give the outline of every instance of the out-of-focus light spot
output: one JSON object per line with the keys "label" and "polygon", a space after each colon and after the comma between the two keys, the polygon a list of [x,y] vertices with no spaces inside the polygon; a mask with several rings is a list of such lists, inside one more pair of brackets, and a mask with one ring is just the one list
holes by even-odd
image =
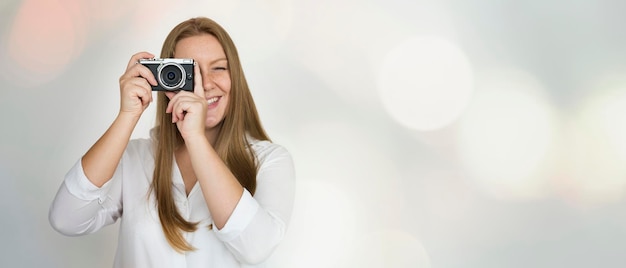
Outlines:
{"label": "out-of-focus light spot", "polygon": [[348,191],[352,198],[359,201],[360,206],[357,211],[364,214],[365,220],[370,220],[378,224],[394,223],[403,220],[407,206],[405,202],[403,187],[396,165],[383,148],[386,136],[382,136],[369,128],[370,126],[359,127],[339,121],[322,121],[318,122],[312,122],[300,127],[296,150],[305,154],[297,155],[299,175],[330,182]]}
{"label": "out-of-focus light spot", "polygon": [[7,50],[9,59],[15,63],[9,74],[8,80],[14,80],[20,83],[32,86],[41,84],[52,79],[65,70],[67,66],[73,59],[82,52],[84,45],[86,32],[83,24],[75,20],[75,6],[66,6],[63,1],[49,0],[28,0],[23,2],[17,13],[9,34]]}
{"label": "out-of-focus light spot", "polygon": [[297,163],[298,183],[293,220],[289,228],[289,234],[271,258],[277,262],[270,267],[360,267],[341,265],[359,257],[349,254],[354,247],[354,239],[359,235],[376,229],[406,221],[413,216],[409,211],[401,178],[395,164],[382,148],[387,141],[368,126],[359,127],[342,121],[317,121],[303,123],[296,134],[296,147],[289,147]]}
{"label": "out-of-focus light spot", "polygon": [[562,160],[563,171],[557,182],[557,192],[575,206],[586,207],[604,204],[617,201],[623,197],[626,190],[626,141],[626,78],[620,81],[606,82],[594,86],[597,93],[587,98],[577,118],[569,124],[564,141]]}
{"label": "out-of-focus light spot", "polygon": [[316,180],[304,179],[299,178],[297,182],[295,204],[287,237],[269,261],[272,267],[336,267],[353,247],[351,243],[356,237],[357,222],[354,212],[354,202],[340,189],[329,183]]}
{"label": "out-of-focus light spot", "polygon": [[468,60],[462,51],[454,43],[435,37],[417,37],[409,40],[399,45],[390,51],[383,64],[378,82],[379,95],[385,108],[394,119],[404,126],[415,130],[424,131],[439,129],[455,121],[465,109],[472,95],[473,87],[473,79],[472,70]]}
{"label": "out-of-focus light spot", "polygon": [[[381,109],[381,105],[376,85],[381,65],[390,48],[407,39],[417,35],[455,36],[453,20],[447,9],[446,5],[439,1],[408,1],[393,3],[385,2],[348,0],[344,1],[322,0],[318,1],[293,1],[295,12],[294,27],[300,31],[292,31],[289,36],[289,46],[284,47],[291,58],[307,68],[310,72],[323,81],[326,88],[332,90],[330,98],[338,97],[348,104],[365,109]],[[410,20],[406,20],[394,10],[399,6],[410,8],[412,16]],[[318,19],[319,14],[323,14],[323,19]]]}
{"label": "out-of-focus light spot", "polygon": [[[293,9],[292,0],[264,1],[251,1],[242,6],[241,1],[197,1],[175,2],[164,0],[141,0],[144,4],[135,12],[133,25],[137,28],[136,32],[143,34],[147,38],[156,38],[157,43],[162,43],[166,36],[173,27],[182,22],[193,17],[204,16],[214,20],[222,26],[230,35],[236,45],[241,58],[244,64],[271,59],[273,54],[281,48],[291,29],[293,18]],[[167,15],[155,21],[155,14]],[[152,32],[146,32],[145,29],[156,29]],[[198,14],[198,10],[203,10],[202,14]]]}
{"label": "out-of-focus light spot", "polygon": [[474,99],[461,122],[459,133],[459,153],[465,166],[473,178],[491,195],[501,198],[519,198],[524,199],[541,197],[546,194],[546,181],[542,173],[555,131],[553,110],[542,94],[543,86],[530,75],[519,71],[498,71],[483,75]]}
{"label": "out-of-focus light spot", "polygon": [[401,230],[382,230],[360,235],[355,244],[354,256],[349,263],[340,267],[414,267],[427,268],[431,267],[431,261],[427,251],[419,240],[409,233]]}
{"label": "out-of-focus light spot", "polygon": [[106,1],[89,1],[85,2],[88,12],[85,16],[98,23],[100,27],[105,27],[115,25],[115,22],[127,15],[132,9],[136,8],[136,4],[134,1],[114,0],[110,0]]}
{"label": "out-of-focus light spot", "polygon": [[141,40],[144,44],[154,44],[155,49],[145,48],[135,51],[140,51],[147,50],[158,56],[163,43],[170,31],[178,24],[189,18],[199,16],[198,10],[208,10],[203,6],[202,8],[190,7],[183,1],[153,0],[138,0],[136,1],[127,1],[128,3],[136,5],[136,8],[132,9],[130,13],[129,23],[125,27],[132,39]]}
{"label": "out-of-focus light spot", "polygon": [[608,142],[618,155],[620,156],[621,160],[626,162],[626,82],[619,88],[614,88],[610,90],[602,95],[592,99],[588,107],[586,107],[588,114],[582,116],[589,116],[591,120],[597,120],[598,126],[598,130],[602,131],[606,137]]}
{"label": "out-of-focus light spot", "polygon": [[[293,14],[293,0],[276,0],[274,1],[253,1],[241,6],[226,19],[228,30],[237,46],[242,59],[246,62],[265,62],[272,59],[277,51],[283,47],[283,43],[286,39],[292,28]],[[244,20],[240,19],[243,17],[247,18]]]}
{"label": "out-of-focus light spot", "polygon": [[476,204],[476,196],[472,191],[466,180],[464,175],[449,171],[434,171],[426,174],[422,174],[425,183],[427,183],[424,191],[420,192],[420,196],[411,197],[413,202],[424,202],[431,215],[436,215],[440,222],[456,222],[459,220],[470,217],[474,211]]}

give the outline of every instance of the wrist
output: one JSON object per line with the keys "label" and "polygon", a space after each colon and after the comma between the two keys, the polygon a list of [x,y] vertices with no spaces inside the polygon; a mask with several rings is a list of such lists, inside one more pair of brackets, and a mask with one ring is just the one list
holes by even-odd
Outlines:
{"label": "wrist", "polygon": [[117,116],[116,121],[118,121],[127,123],[136,124],[139,120],[141,116],[141,114],[138,114],[130,112],[120,111]]}
{"label": "wrist", "polygon": [[193,134],[183,135],[183,138],[187,146],[192,148],[198,148],[198,147],[209,143],[206,136],[205,137],[204,133],[199,133],[201,134]]}

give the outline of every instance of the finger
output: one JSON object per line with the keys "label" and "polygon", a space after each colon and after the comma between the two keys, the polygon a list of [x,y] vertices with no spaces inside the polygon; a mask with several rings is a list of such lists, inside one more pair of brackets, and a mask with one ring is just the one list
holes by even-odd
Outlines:
{"label": "finger", "polygon": [[130,81],[128,87],[131,93],[131,94],[135,94],[136,96],[145,98],[149,100],[152,98],[152,93],[151,88],[147,81],[145,79],[141,78],[136,78]]}
{"label": "finger", "polygon": [[167,107],[166,108],[166,113],[171,113],[174,109],[174,105],[178,102],[180,101],[181,96],[185,96],[185,94],[192,94],[184,91],[171,92],[173,91],[167,91],[163,93],[170,99],[170,100]]}
{"label": "finger", "polygon": [[151,86],[147,80],[148,79],[146,79],[142,77],[135,77],[128,79],[128,84],[131,85],[144,89],[147,91],[151,91]]}
{"label": "finger", "polygon": [[[124,80],[121,84],[121,93],[123,96],[127,96],[131,97],[138,96],[137,91],[138,90],[142,91],[142,95],[145,98],[141,100],[144,101],[152,102],[153,100],[151,86],[146,79],[139,77],[135,77]],[[141,103],[144,105],[146,103]]]}
{"label": "finger", "polygon": [[139,59],[150,59],[155,57],[154,55],[148,52],[141,52],[134,54],[129,61],[128,66],[127,64],[127,69],[129,69],[134,65],[138,63]]}
{"label": "finger", "polygon": [[178,117],[178,114],[174,111],[177,111],[179,104],[179,103],[183,101],[180,96],[185,94],[179,94],[180,92],[177,93],[173,92],[165,92],[166,96],[170,97],[170,100],[167,107],[165,112],[167,113],[171,113],[172,115],[172,123],[176,123],[179,119],[183,119]]}
{"label": "finger", "polygon": [[128,70],[127,75],[131,77],[142,77],[150,83],[150,85],[155,86],[158,84],[154,75],[151,70],[147,67],[143,65],[139,64],[137,64],[137,65]]}
{"label": "finger", "polygon": [[170,100],[170,101],[167,108],[166,109],[166,113],[171,113],[172,123],[175,123],[178,119],[176,113],[174,113],[175,100]]}
{"label": "finger", "polygon": [[184,120],[184,118],[185,114],[188,109],[188,102],[187,102],[183,100],[177,100],[172,109],[173,109],[172,114],[172,123],[175,123]]}
{"label": "finger", "polygon": [[142,103],[145,107],[146,106],[153,101],[153,96],[150,84],[144,79],[138,79],[137,84],[138,82],[137,86],[141,89],[141,95]]}
{"label": "finger", "polygon": [[156,87],[157,83],[153,73],[147,67],[140,64],[137,64],[126,71],[120,78],[120,84],[126,83],[129,79],[130,80],[137,78],[141,78],[151,85]]}
{"label": "finger", "polygon": [[184,108],[180,107],[183,105],[181,104],[177,105],[175,106],[177,106],[174,112],[173,113],[175,116],[176,120],[172,122],[175,123],[184,120],[185,111]]}
{"label": "finger", "polygon": [[165,112],[167,113],[171,113],[173,109],[174,101],[175,103],[174,97],[175,99],[176,94],[172,92],[165,92],[165,94],[170,100],[167,107],[166,108]]}
{"label": "finger", "polygon": [[203,86],[202,76],[201,73],[200,68],[197,63],[194,62],[194,94],[198,95],[204,99],[205,98],[205,94]]}
{"label": "finger", "polygon": [[136,93],[141,103],[144,108],[148,106],[152,100],[152,96],[151,91],[149,91],[144,88],[138,88]]}

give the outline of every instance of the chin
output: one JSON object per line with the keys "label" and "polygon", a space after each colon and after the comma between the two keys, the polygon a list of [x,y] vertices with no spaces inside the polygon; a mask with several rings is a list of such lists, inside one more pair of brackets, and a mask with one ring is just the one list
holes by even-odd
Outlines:
{"label": "chin", "polygon": [[213,119],[207,119],[205,122],[206,129],[210,129],[221,126],[223,119],[218,121],[219,120]]}

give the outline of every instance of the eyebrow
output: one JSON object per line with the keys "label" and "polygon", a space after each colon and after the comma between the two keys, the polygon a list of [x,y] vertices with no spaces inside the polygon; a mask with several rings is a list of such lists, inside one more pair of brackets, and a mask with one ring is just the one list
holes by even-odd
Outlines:
{"label": "eyebrow", "polygon": [[220,58],[216,59],[210,62],[210,64],[213,64],[219,61],[227,61],[227,58]]}

